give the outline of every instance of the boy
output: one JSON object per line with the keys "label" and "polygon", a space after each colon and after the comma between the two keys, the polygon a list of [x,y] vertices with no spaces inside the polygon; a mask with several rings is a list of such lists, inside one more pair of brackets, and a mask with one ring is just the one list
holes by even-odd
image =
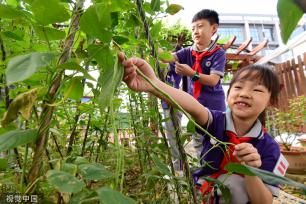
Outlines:
{"label": "boy", "polygon": [[[193,45],[179,50],[173,53],[175,60],[175,69],[173,70],[174,66],[170,63],[170,70],[167,77],[171,79],[176,89],[181,80],[181,79],[178,75],[187,77],[187,87],[185,87],[188,93],[195,97],[202,105],[210,109],[216,110],[225,111],[225,95],[220,80],[224,74],[224,69],[226,61],[225,51],[214,42],[211,41],[212,36],[217,32],[219,21],[218,13],[212,10],[204,9],[194,15],[191,26],[192,26],[192,36],[194,44]],[[176,170],[177,164],[179,160],[179,156],[176,144],[174,138],[174,133],[167,131],[167,137],[171,146],[175,161],[174,165]],[[197,135],[193,135],[192,145],[198,156],[201,151],[201,140]],[[171,121],[166,124],[168,130],[172,130]],[[165,109],[165,116],[169,116],[169,110]],[[164,103],[162,107],[167,107]]]}
{"label": "boy", "polygon": [[207,9],[203,9],[194,16],[192,20],[192,36],[194,44],[192,46],[181,49],[173,54],[176,62],[175,71],[178,75],[187,76],[189,80],[188,79],[187,91],[192,95],[204,106],[210,109],[216,110],[225,111],[225,95],[222,87],[220,81],[224,74],[224,70],[226,59],[225,51],[214,42],[211,41],[211,38],[217,31],[219,23],[218,13],[212,10]]}

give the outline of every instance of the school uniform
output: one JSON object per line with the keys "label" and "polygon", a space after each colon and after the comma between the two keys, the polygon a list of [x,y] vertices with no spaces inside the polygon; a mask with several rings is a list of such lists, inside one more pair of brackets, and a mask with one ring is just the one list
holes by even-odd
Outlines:
{"label": "school uniform", "polygon": [[[204,55],[200,60],[200,66],[198,72],[206,75],[213,74],[217,74],[222,78],[224,75],[224,69],[226,61],[226,57],[225,52],[222,47],[219,46],[215,43],[211,43],[209,47],[203,51],[199,51],[195,45],[184,48],[174,53],[181,64],[186,64],[193,68],[197,58],[194,54],[195,52],[199,54],[203,53]],[[210,109],[215,110],[225,111],[226,106],[225,105],[225,96],[224,91],[221,84],[221,79],[214,87],[201,84],[198,81],[194,82],[188,76],[187,85],[187,92],[193,96],[204,106]]]}
{"label": "school uniform", "polygon": [[[262,164],[260,169],[272,172],[283,177],[288,166],[288,163],[280,153],[280,149],[278,144],[269,134],[265,132],[259,120],[257,120],[249,132],[244,136],[244,139],[249,138],[248,142],[252,144],[257,150],[261,158]],[[208,150],[212,148],[216,141],[207,136],[202,132],[202,141],[201,160],[200,160],[202,168],[193,172],[194,179],[198,186],[200,186],[206,181],[200,177],[215,175],[220,171],[220,167],[223,163],[224,157],[226,151],[224,146],[220,146],[209,151]],[[233,123],[231,113],[230,111],[225,113],[220,111],[208,110],[209,114],[209,118],[207,126],[205,129],[219,140],[226,142],[231,142],[229,135],[235,135],[236,133]],[[232,204],[243,204],[248,203],[249,199],[246,190],[244,182],[244,177],[240,175],[234,174],[228,177],[224,172],[216,177],[218,180],[225,181],[225,185],[230,188],[232,196]],[[271,192],[273,196],[278,196],[279,192],[279,187],[271,184],[265,183],[265,184]],[[222,203],[221,192],[217,192],[215,199],[217,199],[218,203]]]}

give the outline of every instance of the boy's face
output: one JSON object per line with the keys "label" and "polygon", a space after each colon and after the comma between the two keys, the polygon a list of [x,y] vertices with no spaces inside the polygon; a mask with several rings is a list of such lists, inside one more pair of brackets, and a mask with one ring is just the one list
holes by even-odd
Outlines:
{"label": "boy's face", "polygon": [[217,24],[213,24],[211,25],[209,21],[205,19],[201,19],[201,20],[196,21],[191,24],[192,28],[192,36],[194,43],[196,43],[198,45],[202,45],[208,42],[210,42],[211,38],[213,35],[217,30],[218,26]]}

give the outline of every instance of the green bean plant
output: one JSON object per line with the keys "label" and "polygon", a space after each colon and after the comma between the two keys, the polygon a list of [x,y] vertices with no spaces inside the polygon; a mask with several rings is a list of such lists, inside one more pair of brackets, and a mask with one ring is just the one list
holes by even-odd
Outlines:
{"label": "green bean plant", "polygon": [[[143,1],[139,0],[95,0],[91,1],[77,0],[0,0],[0,115],[1,119],[0,140],[0,203],[35,195],[40,203],[170,203],[169,186],[173,189],[179,203],[198,203],[189,169],[190,158],[184,151],[181,130],[176,126],[176,137],[185,167],[185,178],[175,177],[171,159],[171,152],[168,146],[162,124],[165,119],[161,118],[159,101],[154,97],[145,93],[136,93],[128,89],[122,82],[123,68],[117,57],[118,51],[124,51],[127,56],[137,56],[146,59],[154,68],[158,76],[163,80],[163,73],[167,65],[159,64],[159,56],[156,51],[159,46],[170,52],[173,48],[169,29],[161,22],[166,15],[174,15],[182,9],[181,5],[169,4],[168,0]],[[241,171],[246,174],[260,175],[269,180],[272,177],[245,166],[230,166],[229,171]],[[187,114],[193,126],[198,126]],[[273,178],[284,183],[290,181],[277,179]],[[303,188],[299,184],[289,183]],[[182,109],[174,102],[177,109]]]}

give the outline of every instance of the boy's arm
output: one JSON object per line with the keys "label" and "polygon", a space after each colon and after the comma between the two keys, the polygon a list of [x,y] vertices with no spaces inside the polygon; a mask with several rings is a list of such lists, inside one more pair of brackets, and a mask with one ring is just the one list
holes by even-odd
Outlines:
{"label": "boy's arm", "polygon": [[[199,78],[198,80],[201,84],[209,86],[214,86],[218,83],[220,79],[220,75],[213,73],[209,74],[211,75],[201,74],[199,74]],[[177,62],[176,63],[176,73],[183,76],[188,76],[192,78],[196,73],[189,65],[185,64],[181,64]]]}
{"label": "boy's arm", "polygon": [[166,101],[169,104],[175,106],[168,98],[163,95],[153,87],[143,78],[137,73],[136,68],[137,68],[153,82],[157,87],[170,96],[187,112],[192,116],[199,125],[205,125],[208,120],[208,113],[205,107],[200,104],[197,100],[187,93],[178,89],[172,87],[164,83],[157,78],[153,70],[150,66],[145,60],[138,58],[132,58],[125,60],[124,58],[124,54],[120,52],[119,57],[120,61],[121,60],[124,67],[124,75],[123,79],[129,88],[135,91],[142,92],[149,92],[153,94],[161,99]]}

